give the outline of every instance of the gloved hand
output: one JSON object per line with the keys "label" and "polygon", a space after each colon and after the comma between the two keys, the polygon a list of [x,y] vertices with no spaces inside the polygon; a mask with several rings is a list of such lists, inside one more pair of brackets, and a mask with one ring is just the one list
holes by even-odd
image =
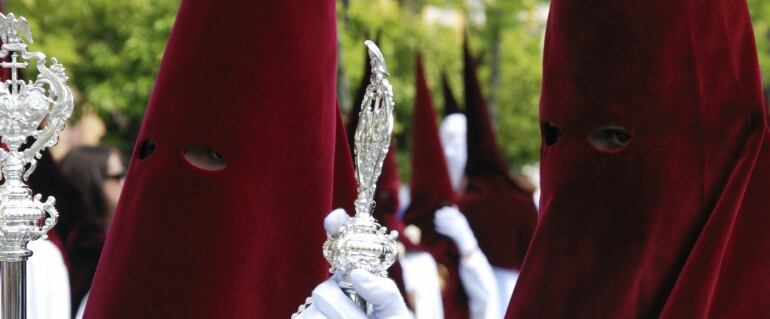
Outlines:
{"label": "gloved hand", "polygon": [[[367,317],[343,292],[333,277],[327,280],[315,288],[312,294],[312,305],[297,318],[362,319],[368,318],[387,319],[403,319],[412,318],[396,285],[391,279],[379,277],[364,270],[357,269],[351,272],[350,279],[356,291],[366,300],[373,305],[374,312],[372,317]],[[344,210],[338,209],[330,213],[324,221],[324,227],[329,235],[336,234],[340,227],[350,218]]]}
{"label": "gloved hand", "polygon": [[467,255],[478,249],[478,242],[466,218],[459,210],[456,206],[446,206],[436,211],[434,220],[435,230],[439,233],[448,237],[455,243],[462,255]]}

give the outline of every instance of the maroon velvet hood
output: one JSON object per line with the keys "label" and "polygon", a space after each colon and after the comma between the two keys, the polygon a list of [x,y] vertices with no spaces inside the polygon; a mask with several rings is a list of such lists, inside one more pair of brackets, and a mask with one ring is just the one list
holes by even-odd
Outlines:
{"label": "maroon velvet hood", "polygon": [[496,141],[490,114],[481,90],[477,76],[475,63],[466,44],[464,48],[464,58],[465,62],[464,75],[466,115],[468,124],[467,131],[468,159],[466,170],[467,184],[459,204],[461,210],[466,216],[483,252],[493,266],[519,270],[537,222],[537,210],[530,192],[521,188],[510,175],[508,166]]}
{"label": "maroon velvet hood", "polygon": [[[320,253],[324,241],[323,220],[331,209],[335,131],[336,25],[334,0],[244,1],[183,0],[165,54],[131,162],[120,202],[97,270],[85,318],[288,318],[319,283],[328,277],[328,265]],[[220,171],[209,171],[194,166],[182,156],[185,149],[193,144],[208,147],[220,154],[227,166]]]}
{"label": "maroon velvet hood", "polygon": [[[541,112],[543,127],[541,216],[506,317],[510,318],[770,318],[770,235],[767,231],[770,181],[770,145],[753,31],[745,0],[620,1],[556,0],[552,1],[545,46]],[[625,149],[603,152],[588,142],[591,131],[610,125],[625,128],[631,136]]]}
{"label": "maroon velvet hood", "polygon": [[458,104],[457,100],[456,100],[449,84],[448,78],[445,71],[441,75],[442,90],[444,101],[444,106],[443,113],[444,117],[445,117],[451,114],[458,113],[462,113]]}

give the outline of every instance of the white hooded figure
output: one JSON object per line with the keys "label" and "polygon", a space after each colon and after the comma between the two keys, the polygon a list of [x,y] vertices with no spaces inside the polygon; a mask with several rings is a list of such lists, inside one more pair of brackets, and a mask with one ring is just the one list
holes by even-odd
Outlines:
{"label": "white hooded figure", "polygon": [[41,239],[28,243],[28,248],[34,253],[27,261],[27,314],[29,319],[71,319],[70,304],[70,290],[68,273],[61,252],[51,241]]}
{"label": "white hooded figure", "polygon": [[[478,243],[466,218],[456,206],[442,208],[437,211],[434,223],[436,231],[452,239],[459,250],[461,255],[459,270],[460,279],[467,295],[469,300],[469,307],[472,319],[496,319],[501,317],[498,286],[491,266],[483,252],[479,248]],[[455,113],[446,116],[439,129],[440,137],[453,189],[458,194],[462,192],[465,167],[467,160],[467,121],[464,114]]]}

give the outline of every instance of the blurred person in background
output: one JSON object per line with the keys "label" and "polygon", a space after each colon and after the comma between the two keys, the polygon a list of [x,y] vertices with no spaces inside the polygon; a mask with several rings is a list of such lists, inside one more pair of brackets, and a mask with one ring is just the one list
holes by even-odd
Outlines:
{"label": "blurred person in background", "polygon": [[[77,310],[81,299],[88,291],[105,238],[105,230],[96,216],[85,203],[80,192],[63,173],[51,151],[45,151],[39,160],[34,174],[30,176],[28,183],[34,192],[57,198],[55,205],[59,213],[59,219],[55,228],[48,233],[49,240],[31,242],[30,246],[34,253],[34,257],[30,259],[30,274],[35,267],[46,271],[37,275],[41,279],[29,279],[35,286],[27,290],[38,294],[35,308],[38,314],[32,318],[44,318],[43,312],[55,314],[64,314],[66,318],[71,318],[70,310]],[[51,304],[51,311],[44,310],[43,304]],[[55,245],[59,250],[53,251],[45,246]],[[62,302],[66,303],[66,309],[54,305]]]}
{"label": "blurred person in background", "polygon": [[125,173],[123,162],[117,149],[103,144],[96,146],[81,146],[70,151],[64,158],[61,163],[63,173],[82,194],[85,203],[100,219],[101,223],[108,228],[115,210],[117,202],[122,190]]}
{"label": "blurred person in background", "polygon": [[81,220],[75,222],[82,224],[97,224],[102,234],[98,239],[98,251],[90,249],[80,256],[82,260],[73,259],[71,263],[71,274],[81,274],[76,281],[73,275],[73,310],[82,309],[85,303],[104,240],[104,235],[109,227],[123,186],[124,166],[118,151],[113,147],[103,144],[94,146],[82,146],[74,148],[62,159],[61,166],[62,172],[71,183],[80,193],[85,212],[78,215]]}

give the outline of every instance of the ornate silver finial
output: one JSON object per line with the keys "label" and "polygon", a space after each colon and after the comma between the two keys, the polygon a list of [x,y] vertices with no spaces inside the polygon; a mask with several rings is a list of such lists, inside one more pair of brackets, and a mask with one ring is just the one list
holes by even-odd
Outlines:
{"label": "ornate silver finial", "polygon": [[[54,207],[54,197],[48,197],[43,203],[40,193],[34,196],[25,182],[34,170],[43,150],[56,144],[60,133],[73,111],[74,102],[71,90],[67,85],[67,78],[64,67],[52,57],[50,67],[46,66],[47,58],[42,52],[27,52],[27,41],[31,43],[32,39],[28,21],[22,17],[17,18],[12,14],[4,15],[0,14],[0,37],[3,43],[0,49],[1,68],[10,70],[10,78],[0,84],[0,139],[6,148],[0,149],[0,172],[5,179],[0,188],[0,261],[15,260],[24,260],[33,253],[27,249],[28,242],[43,237],[57,223],[58,213]],[[34,82],[21,80],[19,71],[28,67],[32,62],[40,73]]]}
{"label": "ornate silver finial", "polygon": [[355,216],[348,220],[336,235],[331,235],[324,245],[324,255],[331,265],[330,272],[334,273],[340,285],[348,296],[368,313],[372,312],[369,306],[354,290],[348,278],[349,273],[355,269],[363,269],[380,276],[387,277],[387,270],[396,260],[398,253],[396,242],[398,234],[395,230],[387,234],[387,229],[379,225],[371,215],[375,204],[373,199],[377,181],[389,148],[393,126],[393,113],[394,105],[392,88],[388,80],[389,75],[382,54],[373,41],[365,41],[371,59],[372,73],[370,84],[366,90],[354,139],[354,146],[356,170],[355,174],[358,185],[358,196],[355,202]]}

